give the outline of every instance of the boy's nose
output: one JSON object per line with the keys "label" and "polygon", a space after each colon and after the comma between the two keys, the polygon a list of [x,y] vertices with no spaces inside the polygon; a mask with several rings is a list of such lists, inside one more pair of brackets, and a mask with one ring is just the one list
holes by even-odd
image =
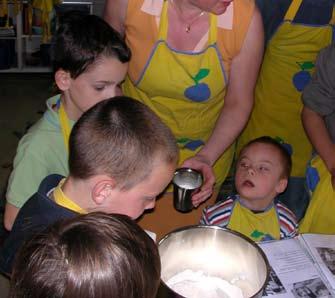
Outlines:
{"label": "boy's nose", "polygon": [[154,200],[148,204],[147,205],[145,208],[145,210],[149,209],[153,209],[155,206],[156,200]]}
{"label": "boy's nose", "polygon": [[248,174],[252,176],[256,173],[255,172],[252,166],[249,166],[248,169]]}
{"label": "boy's nose", "polygon": [[106,98],[110,98],[116,96],[122,95],[122,93],[121,89],[117,86],[111,86],[108,88],[106,88],[105,92],[103,97]]}

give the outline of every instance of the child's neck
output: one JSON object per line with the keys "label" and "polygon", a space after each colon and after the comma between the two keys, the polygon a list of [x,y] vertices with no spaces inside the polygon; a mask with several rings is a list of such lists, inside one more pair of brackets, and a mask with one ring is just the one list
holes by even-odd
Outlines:
{"label": "child's neck", "polygon": [[74,179],[74,178],[70,176],[68,177],[67,177],[62,187],[62,190],[65,196],[84,210],[88,212],[92,209],[91,202],[91,195],[90,184],[86,181],[85,181],[78,179]]}
{"label": "child's neck", "polygon": [[61,103],[63,106],[67,116],[69,120],[76,121],[80,118],[81,114],[82,114],[74,104],[67,94],[62,94],[61,97]]}
{"label": "child's neck", "polygon": [[240,201],[239,199],[240,204],[250,210],[255,213],[260,213],[268,211],[273,205],[274,199],[274,198],[270,200],[268,199],[260,200],[254,201],[256,200],[251,200],[240,197]]}

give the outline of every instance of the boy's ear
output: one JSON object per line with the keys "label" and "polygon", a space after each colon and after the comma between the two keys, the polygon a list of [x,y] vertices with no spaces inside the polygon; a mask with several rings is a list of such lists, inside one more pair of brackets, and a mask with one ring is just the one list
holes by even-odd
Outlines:
{"label": "boy's ear", "polygon": [[56,71],[55,76],[55,82],[58,87],[61,91],[65,91],[69,89],[70,88],[71,80],[71,76],[69,72],[67,71],[62,70],[64,69],[60,69]]}
{"label": "boy's ear", "polygon": [[276,187],[276,192],[279,194],[285,191],[286,188],[288,184],[288,179],[286,178],[281,178]]}
{"label": "boy's ear", "polygon": [[114,188],[114,184],[113,180],[103,180],[98,182],[97,182],[93,188],[92,193],[92,198],[94,202],[98,205],[100,205],[104,203],[106,199],[109,199],[112,193]]}

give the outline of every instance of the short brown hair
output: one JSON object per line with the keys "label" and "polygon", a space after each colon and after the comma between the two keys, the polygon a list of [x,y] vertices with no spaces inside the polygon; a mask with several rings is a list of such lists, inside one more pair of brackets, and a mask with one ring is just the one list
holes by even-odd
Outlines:
{"label": "short brown hair", "polygon": [[290,154],[282,144],[273,138],[269,136],[263,136],[252,140],[247,143],[242,149],[240,153],[241,154],[247,148],[251,145],[257,143],[267,144],[271,145],[275,148],[276,148],[280,155],[282,163],[282,170],[283,168],[282,174],[282,178],[287,178],[287,180],[290,176],[292,166],[292,162]]}
{"label": "short brown hair", "polygon": [[152,110],[140,102],[131,98],[123,96],[119,96],[98,103],[83,114],[74,126],[70,138],[70,146],[69,163],[70,175],[76,178],[84,179],[99,174],[106,174],[115,179],[118,185],[122,189],[128,189],[147,178],[152,171],[155,161],[159,160],[168,164],[173,163],[177,163],[178,157],[178,148],[174,137],[171,131],[159,118]]}
{"label": "short brown hair", "polygon": [[53,37],[51,45],[51,59],[54,72],[61,69],[70,73],[71,78],[75,79],[88,70],[88,68],[95,64],[97,60],[102,57],[118,59],[121,63],[129,62],[131,55],[130,50],[119,33],[114,29],[104,20],[98,16],[84,13],[79,11],[68,11],[59,17],[59,25],[56,32]]}
{"label": "short brown hair", "polygon": [[10,298],[71,298],[75,297],[88,298],[155,298],[160,281],[160,260],[157,246],[149,236],[132,220],[124,215],[95,212],[61,221],[51,226],[43,233],[37,235],[23,245],[17,255],[12,276]]}

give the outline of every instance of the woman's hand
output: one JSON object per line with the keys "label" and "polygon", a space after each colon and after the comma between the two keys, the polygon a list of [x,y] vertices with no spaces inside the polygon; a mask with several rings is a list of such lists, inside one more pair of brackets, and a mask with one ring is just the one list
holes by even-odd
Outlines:
{"label": "woman's hand", "polygon": [[192,196],[192,202],[194,206],[194,207],[198,207],[201,203],[210,198],[213,192],[213,188],[215,183],[215,177],[214,172],[210,163],[204,156],[200,155],[196,155],[192,157],[184,161],[184,162],[181,167],[186,167],[191,168],[197,170],[202,173],[204,182],[203,183],[199,192],[198,192]]}

